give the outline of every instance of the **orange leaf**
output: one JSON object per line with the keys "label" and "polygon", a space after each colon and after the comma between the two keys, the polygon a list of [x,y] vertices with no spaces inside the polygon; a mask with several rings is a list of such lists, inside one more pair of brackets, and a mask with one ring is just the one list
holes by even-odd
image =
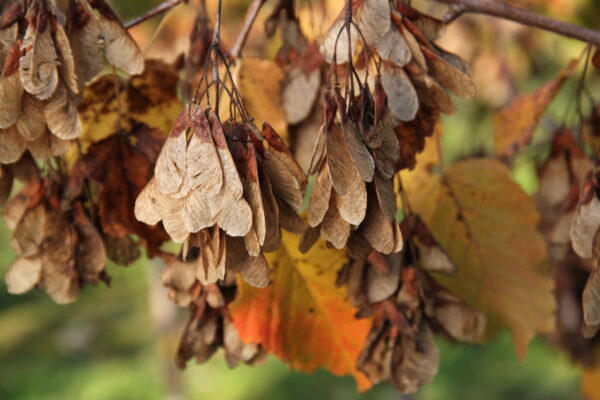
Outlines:
{"label": "orange leaf", "polygon": [[268,351],[276,355],[292,367],[304,372],[311,372],[320,366],[337,375],[353,374],[360,391],[368,389],[372,384],[356,367],[356,362],[371,326],[371,321],[367,319],[356,319],[355,314],[357,310],[348,303],[346,287],[335,287],[336,274],[347,260],[345,252],[327,248],[324,241],[320,240],[308,253],[303,254],[298,251],[299,237],[283,231],[283,245],[278,251],[267,256],[272,269],[272,284],[266,288],[258,289],[239,281],[239,295],[230,308],[234,322],[243,341],[262,344]]}
{"label": "orange leaf", "polygon": [[572,61],[566,69],[560,72],[557,78],[545,84],[533,92],[515,97],[509,104],[496,115],[495,120],[495,153],[501,156],[510,157],[523,146],[529,143],[542,116],[563,85],[566,80],[573,72],[579,61]]}
{"label": "orange leaf", "polygon": [[600,348],[595,350],[596,358],[596,364],[593,366],[584,368],[582,374],[581,381],[582,391],[584,396],[586,400],[600,400]]}

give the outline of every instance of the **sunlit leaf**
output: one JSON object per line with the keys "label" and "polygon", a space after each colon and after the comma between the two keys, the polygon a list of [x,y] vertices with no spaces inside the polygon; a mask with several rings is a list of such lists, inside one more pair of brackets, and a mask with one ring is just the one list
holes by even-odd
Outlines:
{"label": "sunlit leaf", "polygon": [[436,276],[442,284],[461,296],[467,303],[486,314],[490,334],[499,327],[506,326],[511,330],[517,354],[522,358],[529,342],[536,334],[550,332],[554,326],[555,303],[552,292],[552,280],[544,268],[546,253],[544,241],[536,229],[539,217],[532,201],[510,177],[510,171],[501,163],[487,159],[474,159],[454,164],[441,174],[428,176],[421,171],[405,184],[411,207],[422,216],[438,242],[457,266],[458,273],[452,277]]}
{"label": "sunlit leaf", "polygon": [[367,378],[356,369],[356,362],[370,327],[369,319],[356,319],[355,314],[357,310],[348,303],[346,289],[335,287],[336,274],[346,261],[345,252],[327,248],[322,239],[307,253],[303,254],[298,251],[298,237],[284,232],[282,249],[266,256],[273,270],[271,286],[259,290],[242,282],[238,297],[231,307],[232,317],[242,339],[246,342],[259,343],[293,367],[301,371],[310,372],[321,366],[338,375],[353,374],[360,389],[365,390],[371,385]]}

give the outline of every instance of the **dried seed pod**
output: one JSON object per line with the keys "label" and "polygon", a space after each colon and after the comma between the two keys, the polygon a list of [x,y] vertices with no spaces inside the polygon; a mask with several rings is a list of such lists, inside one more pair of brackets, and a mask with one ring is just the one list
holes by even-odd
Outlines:
{"label": "dried seed pod", "polygon": [[73,203],[69,212],[58,209],[58,182],[47,182],[43,184],[35,175],[22,192],[11,200],[7,206],[5,214],[6,223],[13,229],[11,244],[17,255],[5,277],[9,292],[15,294],[24,293],[36,287],[46,291],[55,302],[63,304],[75,301],[82,285],[87,284],[95,285],[106,278],[104,271],[106,254],[104,244],[98,232],[86,215],[81,203]]}
{"label": "dried seed pod", "polygon": [[[395,219],[396,211],[395,194],[393,190],[393,172],[386,177],[379,171],[379,167],[386,163],[377,152],[368,149],[362,138],[358,135],[356,125],[349,121],[340,125],[336,123],[332,124],[330,129],[321,129],[326,138],[323,153],[314,157],[320,166],[316,183],[310,199],[308,221],[310,226],[314,228],[320,226],[322,236],[338,248],[345,247],[351,235],[359,235],[386,254],[400,251],[402,247],[402,238]],[[387,152],[398,155],[399,148],[392,149]],[[390,170],[395,171],[394,165]]]}
{"label": "dried seed pod", "polygon": [[[365,62],[364,57],[370,58],[373,50],[382,61],[381,71],[377,70],[373,74],[381,72],[384,91],[388,95],[391,114],[399,121],[410,121],[414,119],[421,105],[425,104],[441,112],[450,113],[454,112],[454,107],[445,90],[449,90],[462,97],[469,98],[475,96],[475,88],[469,77],[467,64],[457,56],[437,47],[433,42],[441,37],[445,31],[445,23],[420,12],[403,2],[393,2],[391,7],[389,2],[376,0],[364,0],[353,4],[352,10],[344,8],[327,33],[319,49],[327,63],[343,64],[354,61],[348,68],[359,70],[372,67],[373,63]],[[354,24],[348,25],[347,13],[352,11]],[[348,42],[347,29],[352,33]],[[370,52],[362,51],[366,47],[371,48]],[[345,85],[353,85],[351,81]]]}
{"label": "dried seed pod", "polygon": [[438,331],[456,340],[477,343],[485,332],[485,320],[482,314],[466,305],[460,298],[446,290],[427,275],[429,271],[452,273],[454,266],[432,237],[424,223],[415,215],[411,215],[402,222],[403,233],[410,246],[401,254],[384,255],[373,250],[363,259],[353,259],[340,271],[336,285],[346,285],[350,300],[359,310],[359,315],[373,316],[373,325],[358,361],[358,367],[372,382],[391,381],[401,393],[412,393],[432,379],[437,372],[439,361],[439,352],[433,340],[433,332]]}
{"label": "dried seed pod", "polygon": [[[143,69],[143,58],[140,50],[106,3],[102,0],[71,0],[59,5],[40,0],[12,2],[2,9],[0,16],[2,23],[0,30],[0,63],[2,70],[0,77],[0,102],[4,105],[0,111],[0,128],[6,147],[2,146],[5,151],[0,158],[1,163],[14,162],[27,149],[36,157],[45,160],[53,156],[65,154],[71,146],[69,140],[77,138],[81,132],[81,124],[77,110],[81,90],[85,82],[93,78],[102,70],[104,62],[103,51],[112,64],[131,73],[140,73]],[[65,21],[64,10],[68,16]]]}
{"label": "dried seed pod", "polygon": [[[199,258],[203,271],[198,277],[203,286],[224,279],[226,270],[236,271],[251,284],[262,287],[268,283],[268,268],[262,253],[265,249],[272,251],[279,246],[281,228],[303,231],[303,224],[296,213],[300,209],[306,184],[306,177],[275,131],[265,122],[262,133],[265,142],[260,141],[253,124],[228,121],[223,126],[214,112],[209,113],[195,106],[181,114],[167,139],[156,164],[154,177],[144,189],[136,201],[135,214],[138,220],[152,225],[161,221],[172,239],[177,242],[185,242],[199,250]],[[223,247],[223,253],[215,249]]]}
{"label": "dried seed pod", "polygon": [[[233,368],[240,362],[250,365],[256,365],[266,359],[267,352],[260,345],[242,342],[236,329],[231,320],[226,307],[233,299],[236,291],[230,286],[219,286],[212,284],[204,287],[196,284],[187,290],[185,298],[190,304],[190,317],[180,340],[176,361],[179,368],[183,369],[191,358],[195,358],[198,363],[202,363],[210,359],[219,348],[223,348],[228,365]],[[183,279],[173,277],[169,279],[178,279],[178,296],[184,296],[181,292]]]}

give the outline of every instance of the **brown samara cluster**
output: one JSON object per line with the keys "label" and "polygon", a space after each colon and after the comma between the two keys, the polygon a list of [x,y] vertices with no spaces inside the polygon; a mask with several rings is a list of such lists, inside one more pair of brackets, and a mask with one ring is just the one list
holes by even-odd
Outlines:
{"label": "brown samara cluster", "polygon": [[483,315],[468,306],[457,296],[441,286],[428,275],[433,272],[449,275],[456,272],[455,266],[433,238],[426,225],[415,214],[403,220],[402,231],[408,248],[401,254],[384,255],[373,250],[366,260],[352,260],[339,272],[338,283],[347,285],[351,301],[359,308],[359,316],[373,316],[373,326],[357,363],[358,367],[372,382],[391,381],[401,393],[413,393],[420,387],[429,383],[437,373],[440,361],[439,352],[434,341],[433,332],[440,332],[455,340],[466,342],[475,342],[485,331],[485,319]]}
{"label": "brown samara cluster", "polygon": [[236,280],[235,273],[229,271],[226,277],[217,284],[202,285],[196,278],[196,267],[192,264],[177,260],[170,263],[161,276],[163,284],[169,289],[169,296],[178,306],[190,306],[190,316],[181,337],[176,358],[176,365],[183,370],[189,360],[194,358],[199,364],[209,360],[219,348],[223,348],[226,361],[231,368],[235,367],[240,362],[250,365],[255,365],[265,360],[268,354],[259,344],[247,343],[242,342],[230,316],[227,307],[234,299],[236,295]]}
{"label": "brown samara cluster", "polygon": [[113,65],[132,74],[140,73],[144,65],[140,50],[104,0],[74,0],[59,2],[43,0],[17,0],[3,3],[0,18],[0,63],[3,67],[0,82],[0,163],[11,163],[17,161],[27,149],[34,157],[45,160],[67,152],[72,140],[81,134],[81,125],[77,108],[85,82],[95,77],[104,67],[104,56]]}
{"label": "brown samara cluster", "polygon": [[27,182],[22,191],[16,195],[6,204],[3,215],[5,223],[13,231],[10,244],[17,257],[13,262],[5,276],[8,291],[13,294],[24,293],[36,287],[46,291],[53,300],[60,304],[70,303],[76,300],[81,287],[86,284],[96,285],[100,282],[108,279],[104,271],[105,267],[106,251],[101,236],[84,211],[83,205],[79,202],[66,205],[61,201],[63,183],[56,179],[50,178],[41,179],[31,159],[24,158],[14,169],[18,177]]}
{"label": "brown samara cluster", "polygon": [[277,134],[268,124],[264,124],[261,135],[252,123],[229,121],[222,124],[214,111],[192,105],[182,112],[170,133],[157,160],[154,176],[136,200],[135,215],[141,221],[153,225],[161,221],[172,239],[178,243],[185,243],[184,261],[196,265],[196,277],[204,286],[223,279],[228,269],[238,272],[250,284],[261,287],[269,284],[269,269],[262,251],[273,251],[279,247],[282,227],[295,232],[303,232],[304,224],[297,214],[301,207],[306,183],[306,177]]}
{"label": "brown samara cluster", "polygon": [[333,65],[329,88],[324,98],[323,122],[309,172],[317,174],[317,180],[311,197],[308,221],[310,228],[305,235],[304,247],[308,248],[319,234],[337,248],[348,247],[351,256],[355,258],[365,257],[372,248],[384,254],[396,253],[402,249],[402,237],[396,219],[397,209],[393,178],[401,168],[414,168],[416,154],[423,150],[425,137],[432,135],[440,112],[451,113],[455,109],[446,89],[464,97],[474,97],[475,89],[468,75],[468,66],[460,58],[441,49],[432,42],[443,34],[445,26],[442,22],[419,12],[403,1],[365,0],[360,2],[349,2],[327,33],[320,48],[324,60]]}

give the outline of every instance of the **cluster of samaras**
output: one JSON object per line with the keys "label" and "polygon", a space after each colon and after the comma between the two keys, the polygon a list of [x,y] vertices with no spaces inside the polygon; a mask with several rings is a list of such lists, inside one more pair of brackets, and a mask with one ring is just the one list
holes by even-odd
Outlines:
{"label": "cluster of samaras", "polygon": [[306,177],[275,131],[265,123],[261,134],[253,124],[228,121],[222,125],[215,112],[193,105],[182,112],[170,133],[156,163],[155,175],[137,199],[135,213],[140,221],[153,225],[161,221],[174,242],[185,242],[191,251],[186,251],[185,260],[197,264],[197,278],[202,284],[207,285],[225,278],[226,271],[237,271],[250,283],[258,287],[269,284],[268,267],[262,251],[274,251],[280,246],[281,227],[298,232],[303,230],[303,223],[296,213],[300,210],[306,184]]}
{"label": "cluster of samaras", "polygon": [[143,59],[137,46],[104,0],[71,0],[66,4],[52,0],[17,0],[5,3],[0,20],[0,63],[3,67],[0,83],[0,163],[16,162],[27,149],[36,157],[43,160],[68,152],[71,140],[80,136],[81,126],[77,109],[84,83],[93,78],[104,68],[104,55],[111,64],[133,74],[143,70]]}
{"label": "cluster of samaras", "polygon": [[[428,124],[414,120],[426,119],[439,112],[449,113],[455,110],[446,89],[464,97],[472,97],[475,93],[466,64],[456,56],[441,50],[431,42],[444,32],[444,23],[417,11],[402,1],[366,0],[354,3],[350,19],[350,10],[345,9],[329,30],[319,49],[327,62],[337,64],[336,83],[326,94],[324,102],[324,119],[313,159],[312,172],[317,173],[317,180],[311,199],[308,221],[311,228],[306,235],[308,245],[319,233],[337,248],[348,247],[352,257],[365,257],[372,248],[385,254],[399,252],[402,247],[402,237],[396,221],[396,198],[393,179],[398,170],[411,164],[411,160],[403,160],[401,142],[410,124]],[[416,127],[417,135],[427,136],[433,132]]]}
{"label": "cluster of samaras", "polygon": [[75,301],[83,284],[95,285],[101,280],[106,280],[105,267],[106,250],[101,235],[86,215],[80,201],[69,204],[68,211],[64,211],[65,205],[61,203],[61,186],[57,182],[46,179],[42,180],[37,174],[37,170],[30,158],[24,158],[8,168],[3,167],[0,175],[3,185],[8,182],[8,194],[12,185],[13,176],[28,182],[22,191],[8,202],[4,210],[4,221],[13,232],[10,243],[17,256],[5,278],[9,291],[14,294],[24,293],[36,287],[46,291],[55,302],[63,304]]}
{"label": "cluster of samaras", "polygon": [[73,0],[60,2],[48,0],[17,0],[3,3],[0,18],[0,62],[3,66],[0,81],[0,160],[1,165],[0,174],[3,201],[8,197],[15,177],[27,183],[23,191],[12,198],[6,206],[4,216],[8,226],[13,230],[11,245],[18,256],[5,277],[10,293],[23,293],[35,287],[45,290],[58,303],[74,302],[83,283],[96,284],[103,276],[106,254],[105,247],[97,228],[90,222],[82,203],[63,202],[64,177],[52,170],[43,179],[27,151],[37,159],[44,161],[68,151],[74,139],[80,135],[81,125],[77,108],[85,83],[99,74],[104,67],[104,56],[111,64],[131,73],[140,73],[144,66],[141,51],[104,0]]}

